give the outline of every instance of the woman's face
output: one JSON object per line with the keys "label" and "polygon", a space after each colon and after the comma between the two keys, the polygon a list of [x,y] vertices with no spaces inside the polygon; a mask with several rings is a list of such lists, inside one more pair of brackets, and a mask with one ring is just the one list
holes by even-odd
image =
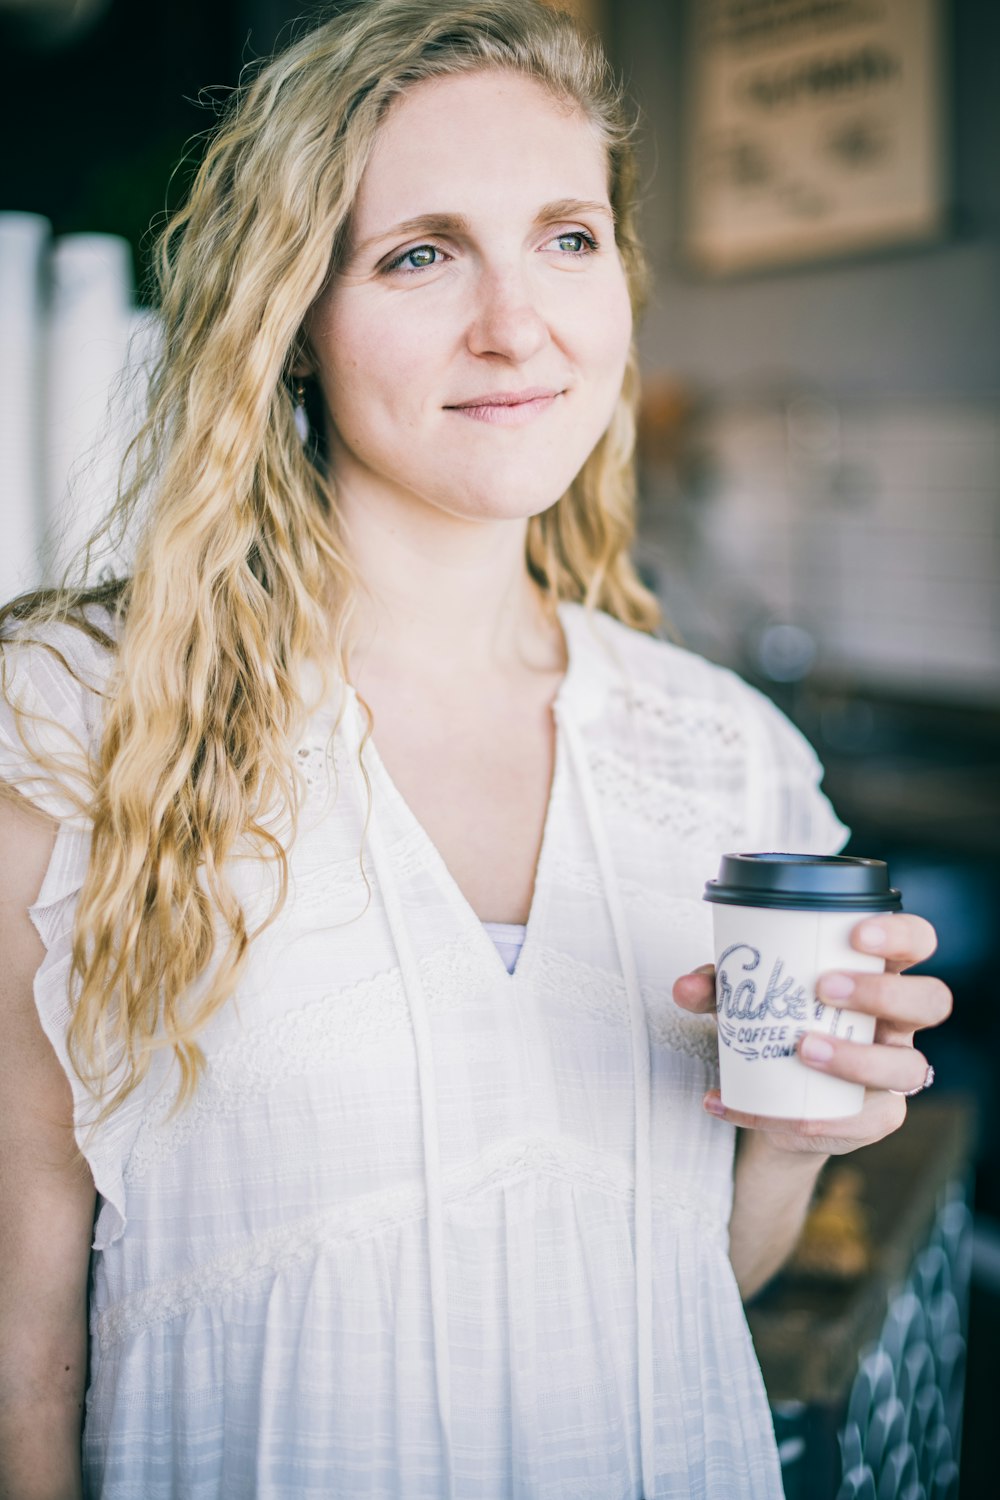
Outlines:
{"label": "woman's face", "polygon": [[621,388],[631,333],[631,311],[624,273],[615,244],[604,147],[582,113],[558,103],[535,81],[498,71],[434,79],[415,86],[391,106],[356,197],[347,256],[307,319],[308,347],[330,411],[332,468],[346,503],[376,501],[422,505],[466,519],[527,517],[549,508],[566,489],[607,426]]}

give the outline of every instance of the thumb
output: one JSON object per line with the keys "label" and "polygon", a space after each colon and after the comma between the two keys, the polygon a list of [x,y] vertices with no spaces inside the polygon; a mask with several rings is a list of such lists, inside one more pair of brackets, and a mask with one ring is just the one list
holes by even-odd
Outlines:
{"label": "thumb", "polygon": [[675,982],[673,988],[673,999],[682,1008],[695,1013],[713,1013],[716,1007],[715,988],[715,969],[713,964],[706,964],[685,975],[680,976]]}

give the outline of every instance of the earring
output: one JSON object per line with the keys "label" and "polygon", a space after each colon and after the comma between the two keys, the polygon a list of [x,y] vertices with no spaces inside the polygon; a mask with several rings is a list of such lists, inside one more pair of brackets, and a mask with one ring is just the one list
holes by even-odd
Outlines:
{"label": "earring", "polygon": [[309,423],[305,405],[306,391],[305,382],[301,379],[297,379],[293,387],[294,397],[294,419],[296,430],[302,444],[305,445],[309,437]]}

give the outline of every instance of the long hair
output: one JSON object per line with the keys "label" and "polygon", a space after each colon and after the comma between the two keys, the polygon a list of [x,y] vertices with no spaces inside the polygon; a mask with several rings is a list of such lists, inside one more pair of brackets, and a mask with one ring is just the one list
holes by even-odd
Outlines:
{"label": "long hair", "polygon": [[[395,97],[419,81],[462,72],[501,68],[532,78],[583,111],[605,142],[616,237],[635,307],[641,300],[644,272],[635,229],[635,180],[628,121],[606,62],[569,20],[534,0],[355,0],[294,42],[235,93],[210,143],[186,203],[165,228],[156,255],[164,351],[151,383],[149,408],[105,532],[137,532],[131,576],[93,588],[64,586],[21,597],[0,613],[0,633],[45,644],[46,626],[73,621],[114,653],[100,744],[86,773],[92,852],[75,919],[72,952],[73,1012],[68,1041],[74,1066],[107,1114],[138,1085],[156,1047],[172,1047],[179,1065],[179,1102],[190,1098],[203,1062],[197,1033],[234,991],[253,935],[226,876],[226,861],[237,848],[274,863],[278,912],[287,892],[287,840],[275,834],[274,808],[295,819],[298,795],[293,749],[304,711],[301,668],[306,661],[329,661],[346,678],[356,584],[339,521],[336,488],[315,446],[303,445],[295,427],[291,377],[304,319],[344,247],[350,212],[382,119]],[[565,495],[527,525],[526,566],[549,599],[584,601],[644,630],[656,626],[659,610],[632,570],[635,352],[610,424]]]}

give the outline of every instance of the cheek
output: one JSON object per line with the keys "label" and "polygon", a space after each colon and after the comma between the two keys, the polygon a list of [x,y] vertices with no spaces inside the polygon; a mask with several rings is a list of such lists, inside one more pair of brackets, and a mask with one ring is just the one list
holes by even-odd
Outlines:
{"label": "cheek", "polygon": [[324,385],[328,387],[330,398],[334,397],[338,389],[366,378],[366,373],[371,365],[370,353],[366,356],[365,320],[348,309],[329,312],[317,330],[313,340]]}
{"label": "cheek", "polygon": [[377,427],[386,414],[402,426],[421,386],[421,354],[426,347],[406,336],[406,328],[399,321],[366,317],[364,308],[346,308],[331,313],[324,321],[314,340],[321,383],[332,422],[345,439]]}
{"label": "cheek", "polygon": [[627,358],[633,336],[633,319],[630,296],[623,273],[617,281],[613,295],[609,297],[601,316],[595,320],[595,335],[602,347],[605,358],[621,367]]}
{"label": "cheek", "polygon": [[574,319],[572,340],[576,357],[597,392],[612,384],[618,390],[632,341],[633,319],[627,287],[622,276],[602,289],[602,295],[588,300],[587,305],[579,309]]}

